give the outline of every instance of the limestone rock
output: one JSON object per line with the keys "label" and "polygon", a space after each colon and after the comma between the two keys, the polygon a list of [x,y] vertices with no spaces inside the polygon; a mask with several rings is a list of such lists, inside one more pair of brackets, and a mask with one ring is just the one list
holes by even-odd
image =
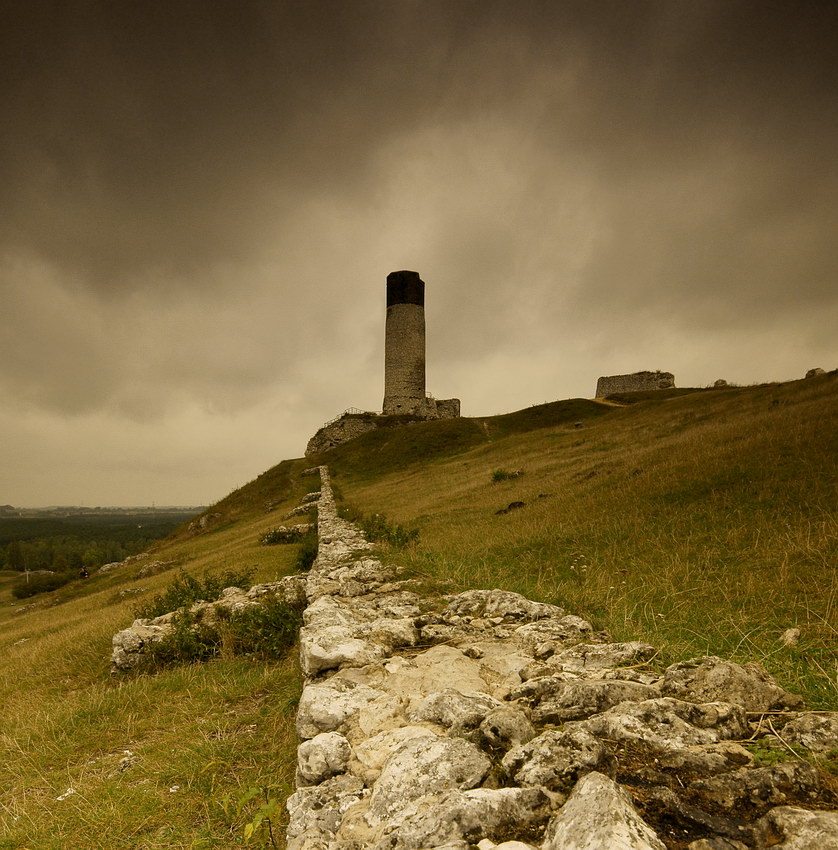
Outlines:
{"label": "limestone rock", "polygon": [[314,630],[304,627],[300,633],[300,651],[301,665],[305,675],[311,677],[322,671],[344,666],[361,666],[381,660],[386,654],[384,647],[352,636],[352,631],[347,627],[338,625]]}
{"label": "limestone rock", "polygon": [[430,794],[416,801],[415,809],[405,818],[385,825],[384,829],[391,832],[389,841],[380,845],[399,850],[419,850],[423,848],[438,848],[458,839],[470,843],[493,837],[500,839],[522,834],[545,823],[550,815],[550,800],[541,789],[532,788],[526,789],[517,788],[487,789],[481,788],[468,791],[452,790],[442,795]]}
{"label": "limestone rock", "polygon": [[520,626],[514,630],[513,636],[517,644],[523,649],[531,654],[535,654],[538,648],[546,646],[551,648],[553,654],[564,645],[579,643],[592,633],[592,625],[581,618],[574,615],[567,615],[561,618],[556,617],[540,620]]}
{"label": "limestone rock", "polygon": [[492,711],[501,706],[500,702],[484,693],[463,693],[453,688],[430,693],[410,714],[411,719],[431,722],[448,728],[456,724],[476,726]]}
{"label": "limestone rock", "polygon": [[619,681],[582,679],[563,681],[554,679],[551,689],[539,699],[533,709],[533,718],[536,723],[554,723],[559,724],[571,720],[581,719],[604,711],[624,701],[632,701],[637,702],[658,697],[659,691],[651,686],[629,681]]}
{"label": "limestone rock", "polygon": [[409,660],[401,658],[395,659],[385,665],[388,673],[386,682],[381,685],[389,693],[401,696],[409,701],[411,712],[429,694],[451,688],[467,693],[478,693],[488,691],[487,681],[481,676],[480,663],[466,657],[462,651],[453,647],[441,645],[433,647],[415,656]]}
{"label": "limestone rock", "polygon": [[810,369],[806,372],[805,377],[807,379],[820,376],[825,374],[825,370],[819,367],[814,368]]}
{"label": "limestone rock", "polygon": [[666,671],[661,686],[661,693],[685,700],[702,703],[723,700],[741,705],[751,712],[767,711],[772,709],[795,708],[801,704],[801,698],[790,694],[780,687],[772,677],[758,665],[752,662],[742,665],[713,656],[705,657],[671,665]]}
{"label": "limestone rock", "polygon": [[116,633],[112,639],[112,649],[111,662],[114,670],[126,670],[138,666],[142,661],[147,647],[162,640],[168,634],[172,631],[172,627],[168,622],[159,623],[146,619],[138,619],[128,628]]}
{"label": "limestone rock", "polygon": [[814,801],[818,799],[823,789],[818,771],[805,761],[794,761],[761,768],[741,769],[691,783],[691,788],[702,792],[703,796],[726,808],[749,806],[761,807],[767,804],[779,805],[805,797]]}
{"label": "limestone rock", "polygon": [[655,653],[655,648],[646,643],[634,641],[633,642],[596,644],[586,643],[577,645],[554,654],[542,663],[532,665],[521,671],[521,678],[525,680],[554,674],[560,672],[590,673],[624,665],[640,663],[650,659]]}
{"label": "limestone rock", "polygon": [[625,790],[603,774],[594,772],[589,774],[579,781],[564,806],[550,822],[546,831],[542,850],[665,850],[665,845],[637,813],[630,797]]}
{"label": "limestone rock", "polygon": [[319,733],[337,730],[347,719],[356,713],[364,706],[380,697],[386,696],[382,691],[362,685],[355,687],[346,681],[334,678],[321,685],[309,685],[304,688],[298,707],[296,726],[298,736],[303,739],[312,738]]}
{"label": "limestone rock", "polygon": [[351,772],[361,777],[368,785],[372,785],[377,779],[386,762],[403,743],[413,738],[433,738],[437,735],[428,728],[414,725],[406,725],[380,732],[358,743],[354,748],[354,759],[349,768]]}
{"label": "limestone rock", "polygon": [[754,832],[757,850],[771,847],[777,850],[838,850],[838,812],[813,811],[791,806],[780,806],[771,810],[757,822]]}
{"label": "limestone rock", "polygon": [[394,812],[405,812],[412,802],[427,794],[431,788],[437,794],[450,790],[473,788],[481,782],[491,767],[489,759],[473,745],[459,738],[410,739],[400,746],[385,764],[371,795],[369,812],[367,818],[372,826],[387,820],[391,820]]}
{"label": "limestone rock", "polygon": [[595,770],[613,777],[616,772],[616,759],[598,739],[581,729],[563,731],[547,730],[528,742],[513,748],[502,759],[503,770],[521,786],[541,786],[555,791],[566,790],[582,776]]}
{"label": "limestone rock", "polygon": [[748,846],[742,842],[736,840],[718,837],[706,839],[699,839],[690,843],[687,847],[687,850],[749,850]]}
{"label": "limestone rock", "polygon": [[483,839],[477,844],[478,850],[538,850],[533,845],[514,840],[510,841],[505,841],[497,845],[489,839]]}
{"label": "limestone rock", "polygon": [[753,760],[751,753],[739,744],[728,741],[724,741],[716,744],[689,747],[663,751],[656,756],[656,763],[660,769],[674,771],[677,775],[684,772],[699,774],[714,775],[752,764]]}
{"label": "limestone rock", "polygon": [[346,811],[368,795],[361,780],[350,775],[339,775],[327,780],[319,785],[299,789],[289,797],[286,805],[289,815],[289,824],[287,830],[287,850],[312,850],[319,847],[325,847],[333,838]]}
{"label": "limestone rock", "polygon": [[515,592],[497,590],[472,590],[463,592],[452,598],[442,614],[444,619],[449,620],[453,617],[477,617],[487,619],[498,617],[513,621],[529,621],[552,617],[561,618],[565,613],[562,609],[550,604],[534,602]]}
{"label": "limestone rock", "polygon": [[501,707],[493,710],[481,721],[479,728],[479,739],[482,746],[492,749],[505,751],[528,742],[536,736],[536,731],[525,713],[519,709],[511,707]]}
{"label": "limestone rock", "polygon": [[782,729],[782,736],[792,744],[797,744],[815,752],[820,752],[838,749],[838,711],[828,713],[803,713],[787,723]]}
{"label": "limestone rock", "polygon": [[638,741],[659,749],[680,748],[703,744],[709,744],[728,739],[742,739],[750,734],[745,711],[741,706],[719,702],[700,705],[667,697],[637,702],[624,702],[600,714],[572,724],[572,728],[583,728],[597,737],[621,741]]}
{"label": "limestone rock", "polygon": [[350,759],[352,752],[351,746],[344,736],[336,732],[319,733],[313,738],[302,743],[298,748],[298,775],[308,784],[317,784],[337,774],[344,772]]}

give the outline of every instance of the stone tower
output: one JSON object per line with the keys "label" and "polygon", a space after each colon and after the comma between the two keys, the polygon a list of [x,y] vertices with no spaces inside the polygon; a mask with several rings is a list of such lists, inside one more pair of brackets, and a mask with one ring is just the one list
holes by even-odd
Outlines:
{"label": "stone tower", "polygon": [[416,271],[396,271],[387,275],[385,343],[385,387],[383,407],[383,414],[403,414],[426,415],[426,407],[424,284]]}

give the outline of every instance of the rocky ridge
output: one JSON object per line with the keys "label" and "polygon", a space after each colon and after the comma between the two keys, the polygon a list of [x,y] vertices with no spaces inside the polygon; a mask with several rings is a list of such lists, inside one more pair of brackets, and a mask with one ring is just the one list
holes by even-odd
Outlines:
{"label": "rocky ridge", "polygon": [[[776,848],[838,850],[838,799],[835,778],[796,756],[801,747],[815,753],[838,749],[838,713],[802,712],[800,702],[755,664],[738,665],[713,656],[671,666],[660,676],[647,664],[656,650],[643,642],[614,643],[577,616],[506,591],[472,590],[439,601],[423,598],[378,559],[358,528],[337,516],[326,467],[320,467],[321,495],[318,504],[319,555],[305,582],[306,607],[299,645],[305,682],[296,720],[299,737],[297,790],[289,799],[288,850],[423,850],[427,848],[498,850],[620,850]],[[755,741],[777,757],[759,763],[744,744]]]}

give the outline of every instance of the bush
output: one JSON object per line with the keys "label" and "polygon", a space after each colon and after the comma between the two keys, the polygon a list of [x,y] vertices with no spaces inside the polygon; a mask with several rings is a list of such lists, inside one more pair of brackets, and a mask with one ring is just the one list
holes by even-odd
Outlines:
{"label": "bush", "polygon": [[68,572],[60,572],[49,574],[37,574],[29,575],[28,580],[20,579],[12,586],[11,593],[16,599],[22,599],[30,597],[42,592],[53,591],[67,584],[73,579],[73,574]]}
{"label": "bush", "polygon": [[523,470],[519,470],[512,472],[502,469],[496,469],[491,476],[492,483],[498,483],[519,477],[523,474]]}
{"label": "bush", "polygon": [[302,620],[301,613],[287,605],[284,601],[270,596],[257,606],[251,606],[232,612],[225,609],[218,609],[219,618],[223,625],[220,628],[225,649],[236,655],[253,655],[263,659],[274,659],[283,657],[294,644]]}
{"label": "bush", "polygon": [[401,549],[417,543],[419,536],[419,528],[407,528],[399,524],[390,522],[385,514],[374,514],[368,517],[361,516],[358,522],[368,540],[375,542],[385,542],[394,547]]}
{"label": "bush", "polygon": [[310,570],[317,556],[318,550],[318,535],[316,529],[313,529],[302,536],[295,561],[295,568],[299,571],[304,572]]}
{"label": "bush", "polygon": [[172,618],[173,631],[168,634],[160,641],[150,645],[147,657],[149,666],[154,667],[186,662],[207,660],[220,652],[222,640],[218,631],[198,622],[195,616],[187,610],[179,610]]}
{"label": "bush", "polygon": [[282,658],[293,645],[302,621],[301,614],[278,598],[267,598],[258,604],[234,611],[221,607],[216,608],[217,621],[211,626],[186,609],[179,610],[172,619],[173,631],[149,647],[144,667],[151,668],[209,660],[223,651],[232,655],[251,655],[265,660]]}
{"label": "bush", "polygon": [[134,609],[134,617],[151,619],[166,613],[174,611],[200,600],[213,601],[218,598],[223,589],[230,586],[249,587],[255,571],[252,567],[240,571],[228,570],[219,576],[207,575],[201,580],[182,570],[165,591],[156,595]]}
{"label": "bush", "polygon": [[294,543],[299,542],[303,536],[307,533],[306,526],[293,526],[289,528],[281,525],[280,527],[269,530],[259,537],[259,541],[260,545],[276,545]]}

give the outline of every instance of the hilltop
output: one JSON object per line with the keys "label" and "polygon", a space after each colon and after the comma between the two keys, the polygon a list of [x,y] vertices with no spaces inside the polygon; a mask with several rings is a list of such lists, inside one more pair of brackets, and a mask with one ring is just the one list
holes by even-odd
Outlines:
{"label": "hilltop", "polygon": [[[608,403],[578,399],[540,405],[502,416],[441,420],[377,430],[313,458],[285,460],[209,509],[154,548],[147,563],[132,564],[42,597],[28,607],[10,601],[8,573],[0,575],[0,709],[4,720],[0,741],[3,821],[0,847],[236,847],[255,804],[239,802],[247,790],[262,788],[279,800],[291,789],[294,765],[294,708],[300,682],[293,658],[275,664],[224,656],[212,663],[171,668],[150,676],[110,678],[107,659],[111,634],[130,623],[136,600],[167,586],[180,566],[195,574],[251,567],[256,582],[291,572],[297,546],[261,546],[259,536],[277,525],[309,487],[300,474],[308,465],[329,464],[338,497],[354,515],[386,514],[390,522],[419,530],[419,545],[385,552],[384,558],[413,573],[430,593],[495,586],[568,608],[619,639],[642,638],[661,648],[660,664],[706,653],[762,662],[786,688],[803,694],[811,707],[838,707],[835,673],[838,452],[838,375],[756,387],[661,391],[612,397]],[[788,628],[800,628],[799,643],[786,646],[779,638]]]}

